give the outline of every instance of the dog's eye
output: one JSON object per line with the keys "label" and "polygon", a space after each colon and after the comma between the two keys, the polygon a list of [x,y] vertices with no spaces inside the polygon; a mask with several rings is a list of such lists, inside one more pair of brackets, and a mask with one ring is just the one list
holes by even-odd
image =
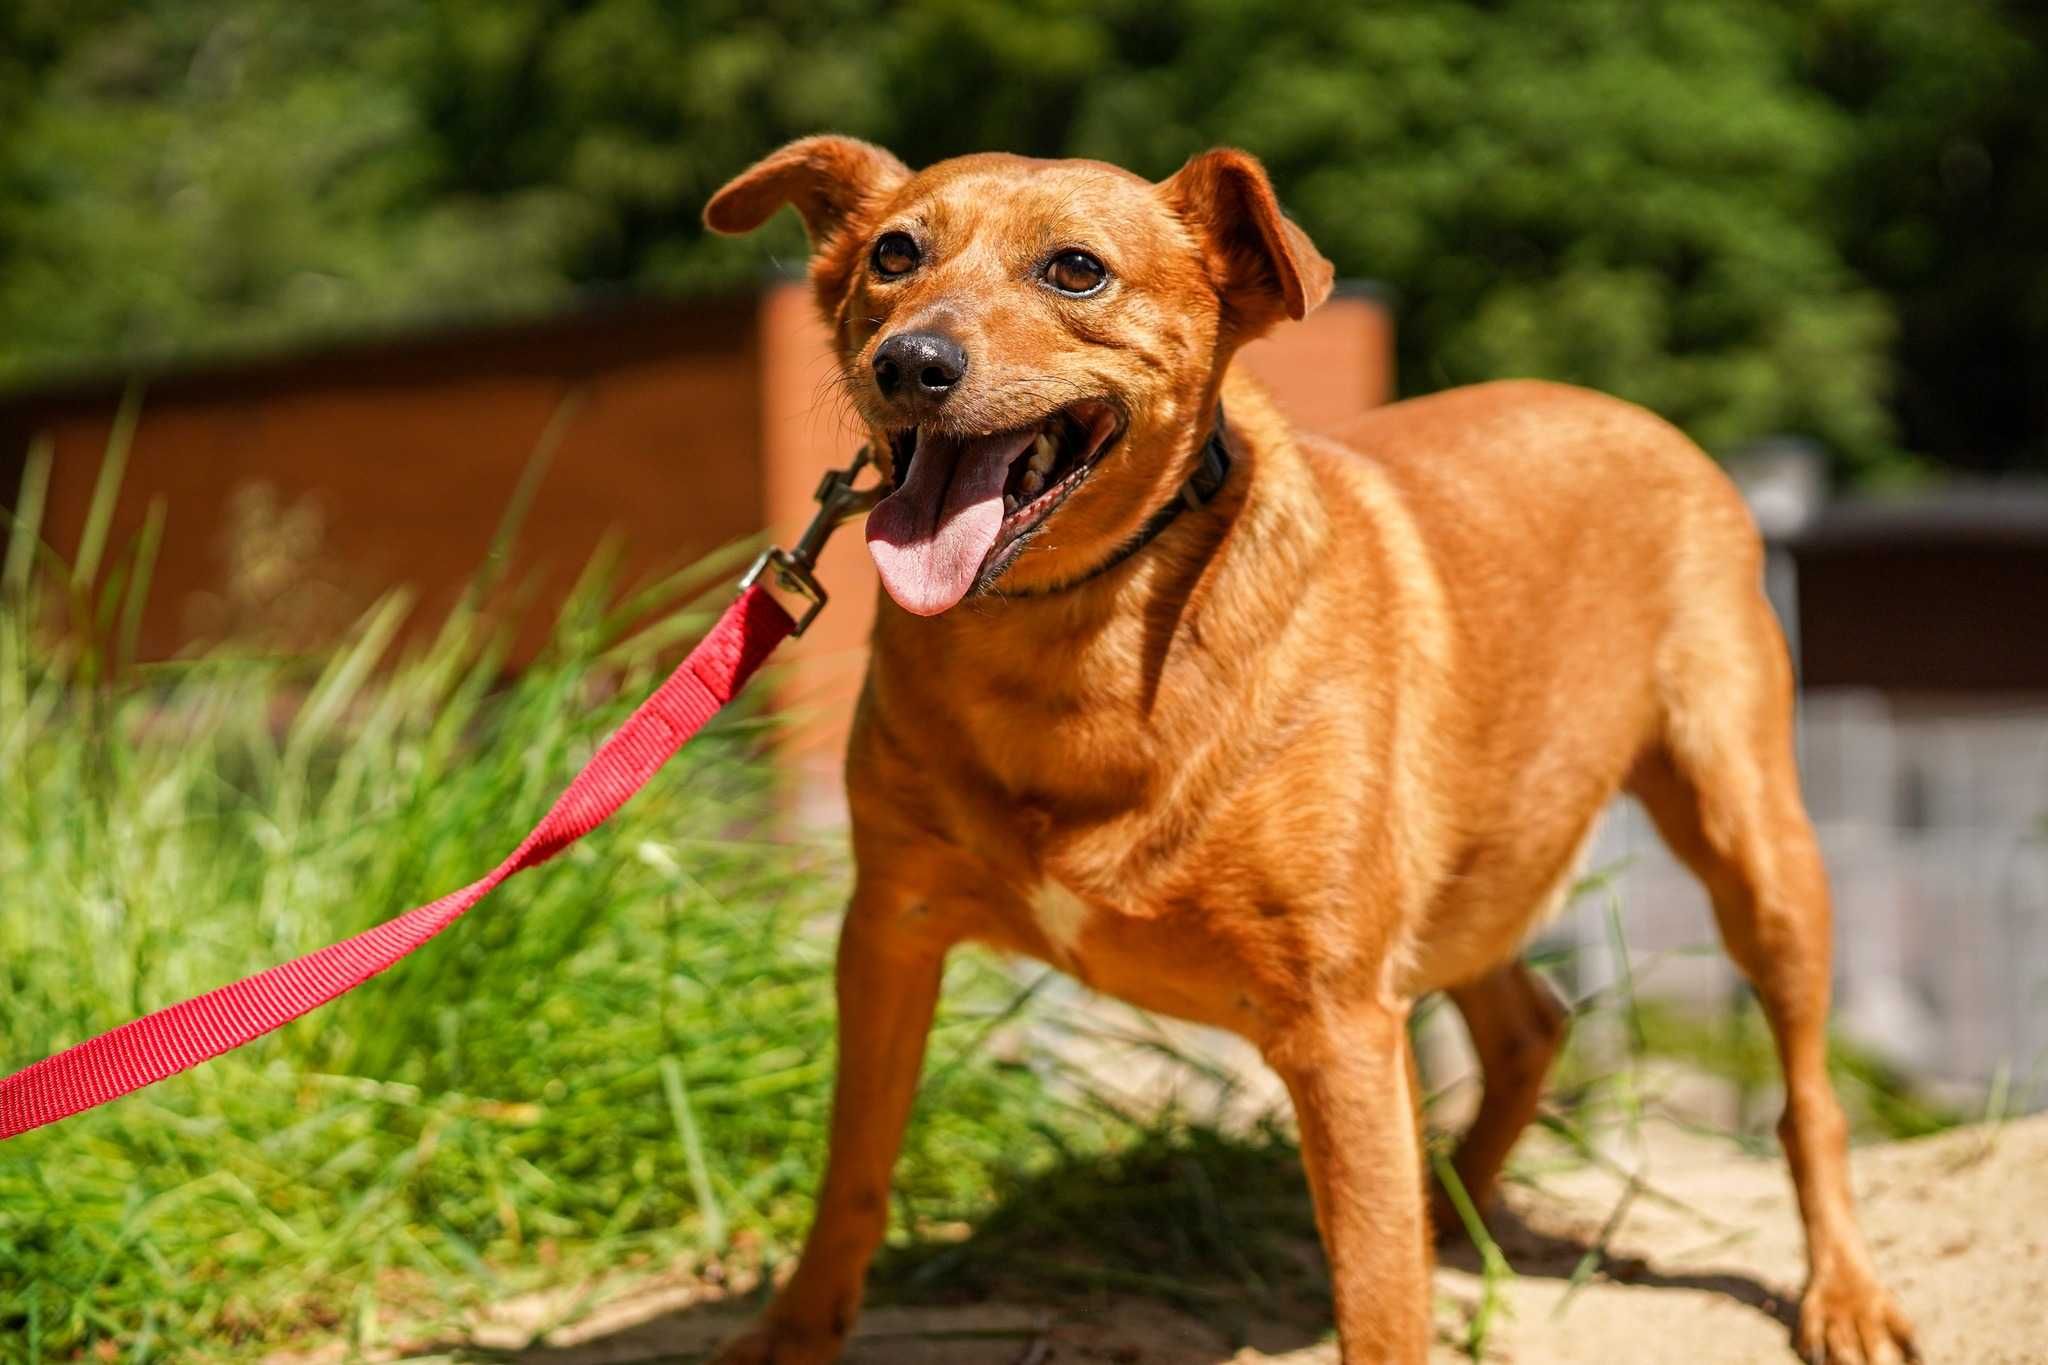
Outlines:
{"label": "dog's eye", "polygon": [[886,278],[893,278],[903,275],[916,268],[921,259],[921,253],[914,239],[905,232],[895,231],[882,234],[873,248],[872,263],[876,272]]}
{"label": "dog's eye", "polygon": [[1071,295],[1085,295],[1093,293],[1103,285],[1107,278],[1107,270],[1101,262],[1087,252],[1072,249],[1055,256],[1044,268],[1041,276],[1056,289]]}

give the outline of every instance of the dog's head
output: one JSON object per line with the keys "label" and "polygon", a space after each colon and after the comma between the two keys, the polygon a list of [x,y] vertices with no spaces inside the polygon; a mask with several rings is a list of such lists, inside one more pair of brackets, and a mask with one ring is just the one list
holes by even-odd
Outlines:
{"label": "dog's head", "polygon": [[1236,347],[1287,317],[1300,318],[1328,295],[1333,269],[1281,210],[1260,163],[1239,150],[1208,151],[1157,185],[1106,163],[977,154],[912,172],[887,151],[849,138],[815,137],[789,144],[731,181],[706,205],[706,224],[726,234],[754,230],[786,202],[801,213],[812,243],[811,282],[837,345],[846,384],[896,488],[869,516],[868,539],[888,593],[908,611],[936,615],[979,589],[1044,590],[1078,579],[1111,557],[1177,489],[1204,439],[1222,369]]}

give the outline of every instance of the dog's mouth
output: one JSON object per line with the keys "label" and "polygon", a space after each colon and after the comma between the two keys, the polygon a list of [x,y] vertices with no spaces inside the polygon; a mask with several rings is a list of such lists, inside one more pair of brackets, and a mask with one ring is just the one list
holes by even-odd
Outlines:
{"label": "dog's mouth", "polygon": [[[1061,409],[1031,427],[968,441],[1030,436],[1030,446],[1010,460],[1003,488],[1004,530],[1006,534],[1027,530],[1044,520],[1108,450],[1121,431],[1122,419],[1106,402],[1082,401]],[[935,453],[966,444],[961,438],[937,434],[927,437],[921,428],[910,427],[891,434],[892,486],[902,487],[923,443]]]}
{"label": "dog's mouth", "polygon": [[1121,436],[1126,423],[1118,410],[1106,402],[1085,399],[1060,409],[1026,428],[964,437],[927,426],[899,431],[890,438],[894,490],[870,513],[866,535],[887,591],[905,609],[924,616],[943,612],[996,574],[1088,476]]}

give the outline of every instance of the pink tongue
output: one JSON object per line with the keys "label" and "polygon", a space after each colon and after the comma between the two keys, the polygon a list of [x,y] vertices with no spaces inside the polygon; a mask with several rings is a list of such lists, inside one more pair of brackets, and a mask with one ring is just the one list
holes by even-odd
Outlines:
{"label": "pink tongue", "polygon": [[1032,443],[1035,432],[977,438],[961,449],[945,438],[923,438],[909,468],[907,482],[873,508],[866,522],[866,538],[886,590],[901,607],[918,615],[936,615],[956,605],[969,591],[999,533],[1003,517],[1002,493],[1011,462]]}

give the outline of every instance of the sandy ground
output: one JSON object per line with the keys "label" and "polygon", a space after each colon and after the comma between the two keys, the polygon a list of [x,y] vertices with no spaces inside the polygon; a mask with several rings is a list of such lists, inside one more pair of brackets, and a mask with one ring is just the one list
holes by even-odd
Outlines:
{"label": "sandy ground", "polygon": [[[1726,1142],[1692,1138],[1676,1127],[1652,1125],[1636,1155],[1652,1175],[1629,1196],[1627,1179],[1605,1167],[1550,1168],[1533,1184],[1512,1189],[1495,1229],[1516,1275],[1505,1284],[1482,1359],[1526,1365],[1680,1360],[1703,1365],[1786,1361],[1803,1265],[1795,1212],[1782,1162],[1733,1154]],[[1857,1151],[1854,1181],[1877,1263],[1918,1326],[1926,1360],[1976,1365],[2048,1362],[2048,1116]],[[1325,1314],[1238,1324],[1236,1341],[1201,1317],[1148,1299],[1100,1297],[1072,1303],[996,1302],[965,1308],[875,1310],[863,1318],[847,1365],[1069,1365],[1075,1361],[1123,1365],[1335,1365]],[[706,1287],[670,1278],[629,1288],[580,1320],[534,1334],[550,1307],[540,1300],[509,1304],[480,1326],[473,1341],[524,1365],[633,1365],[700,1360],[742,1317]],[[1458,1361],[1483,1287],[1472,1251],[1447,1248],[1437,1275],[1439,1340],[1434,1360]],[[1604,1245],[1602,1268],[1574,1292],[1570,1274],[1593,1245]]]}

